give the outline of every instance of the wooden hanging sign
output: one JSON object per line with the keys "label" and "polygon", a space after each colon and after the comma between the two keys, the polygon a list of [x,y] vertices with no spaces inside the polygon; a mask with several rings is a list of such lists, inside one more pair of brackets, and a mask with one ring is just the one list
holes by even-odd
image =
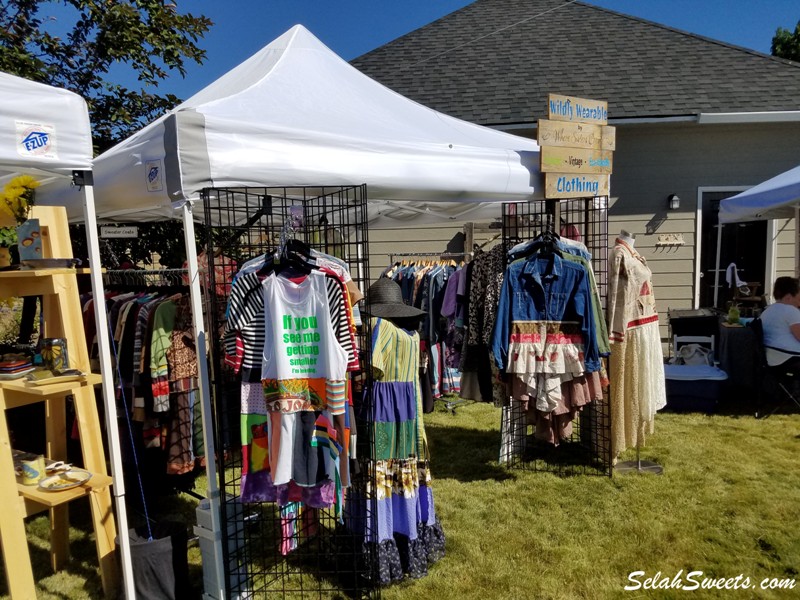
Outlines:
{"label": "wooden hanging sign", "polygon": [[608,114],[607,101],[594,100],[555,94],[548,94],[548,118],[552,120],[586,123],[591,123],[601,125],[607,124]]}
{"label": "wooden hanging sign", "polygon": [[605,196],[610,195],[610,177],[613,167],[613,152],[616,146],[616,129],[607,125],[608,113],[607,102],[549,93],[548,98],[548,119],[539,119],[536,136],[540,147],[540,171],[545,175],[544,198],[553,199]]}
{"label": "wooden hanging sign", "polygon": [[610,192],[610,176],[605,174],[579,174],[545,173],[545,198],[552,199],[603,196],[608,196]]}
{"label": "wooden hanging sign", "polygon": [[550,146],[579,148],[614,151],[615,147],[615,127],[611,126],[548,120],[540,118],[537,129],[537,141],[540,146]]}
{"label": "wooden hanging sign", "polygon": [[572,148],[566,148],[545,146],[540,148],[541,164],[541,173],[570,173],[593,174],[611,174],[613,165],[613,152],[609,151]]}

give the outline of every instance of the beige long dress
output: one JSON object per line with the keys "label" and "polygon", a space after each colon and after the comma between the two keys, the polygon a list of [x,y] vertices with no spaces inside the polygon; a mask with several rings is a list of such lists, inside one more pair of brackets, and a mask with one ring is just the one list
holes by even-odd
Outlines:
{"label": "beige long dress", "polygon": [[609,283],[607,307],[611,347],[610,367],[612,456],[616,457],[627,448],[645,445],[645,433],[653,433],[655,413],[666,405],[666,394],[660,333],[651,279],[652,274],[643,257],[624,241],[617,239],[609,258]]}

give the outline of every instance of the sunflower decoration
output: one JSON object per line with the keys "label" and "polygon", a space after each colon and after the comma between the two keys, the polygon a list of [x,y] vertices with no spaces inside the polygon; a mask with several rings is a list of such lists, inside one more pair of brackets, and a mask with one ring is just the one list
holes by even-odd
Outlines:
{"label": "sunflower decoration", "polygon": [[21,175],[12,179],[4,186],[2,194],[0,198],[0,210],[15,219],[18,224],[25,222],[35,202],[35,190],[40,184],[36,179],[28,175]]}

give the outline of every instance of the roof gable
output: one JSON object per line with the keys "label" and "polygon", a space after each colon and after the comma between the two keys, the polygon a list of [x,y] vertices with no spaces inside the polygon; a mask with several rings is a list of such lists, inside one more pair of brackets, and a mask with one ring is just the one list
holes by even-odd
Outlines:
{"label": "roof gable", "polygon": [[788,111],[800,109],[800,64],[781,59],[591,5],[563,0],[480,0],[351,61],[355,67],[403,95],[444,113],[482,124],[530,123],[544,116],[548,92],[607,100],[611,118],[671,117],[708,113]]}

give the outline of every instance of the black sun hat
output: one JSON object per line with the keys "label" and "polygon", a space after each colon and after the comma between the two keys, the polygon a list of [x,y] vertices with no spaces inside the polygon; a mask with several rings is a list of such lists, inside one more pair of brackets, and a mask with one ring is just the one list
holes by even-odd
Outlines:
{"label": "black sun hat", "polygon": [[365,307],[364,312],[374,317],[391,318],[413,317],[424,315],[425,311],[418,309],[403,302],[402,291],[399,285],[394,281],[386,277],[382,277],[369,287],[365,296]]}

